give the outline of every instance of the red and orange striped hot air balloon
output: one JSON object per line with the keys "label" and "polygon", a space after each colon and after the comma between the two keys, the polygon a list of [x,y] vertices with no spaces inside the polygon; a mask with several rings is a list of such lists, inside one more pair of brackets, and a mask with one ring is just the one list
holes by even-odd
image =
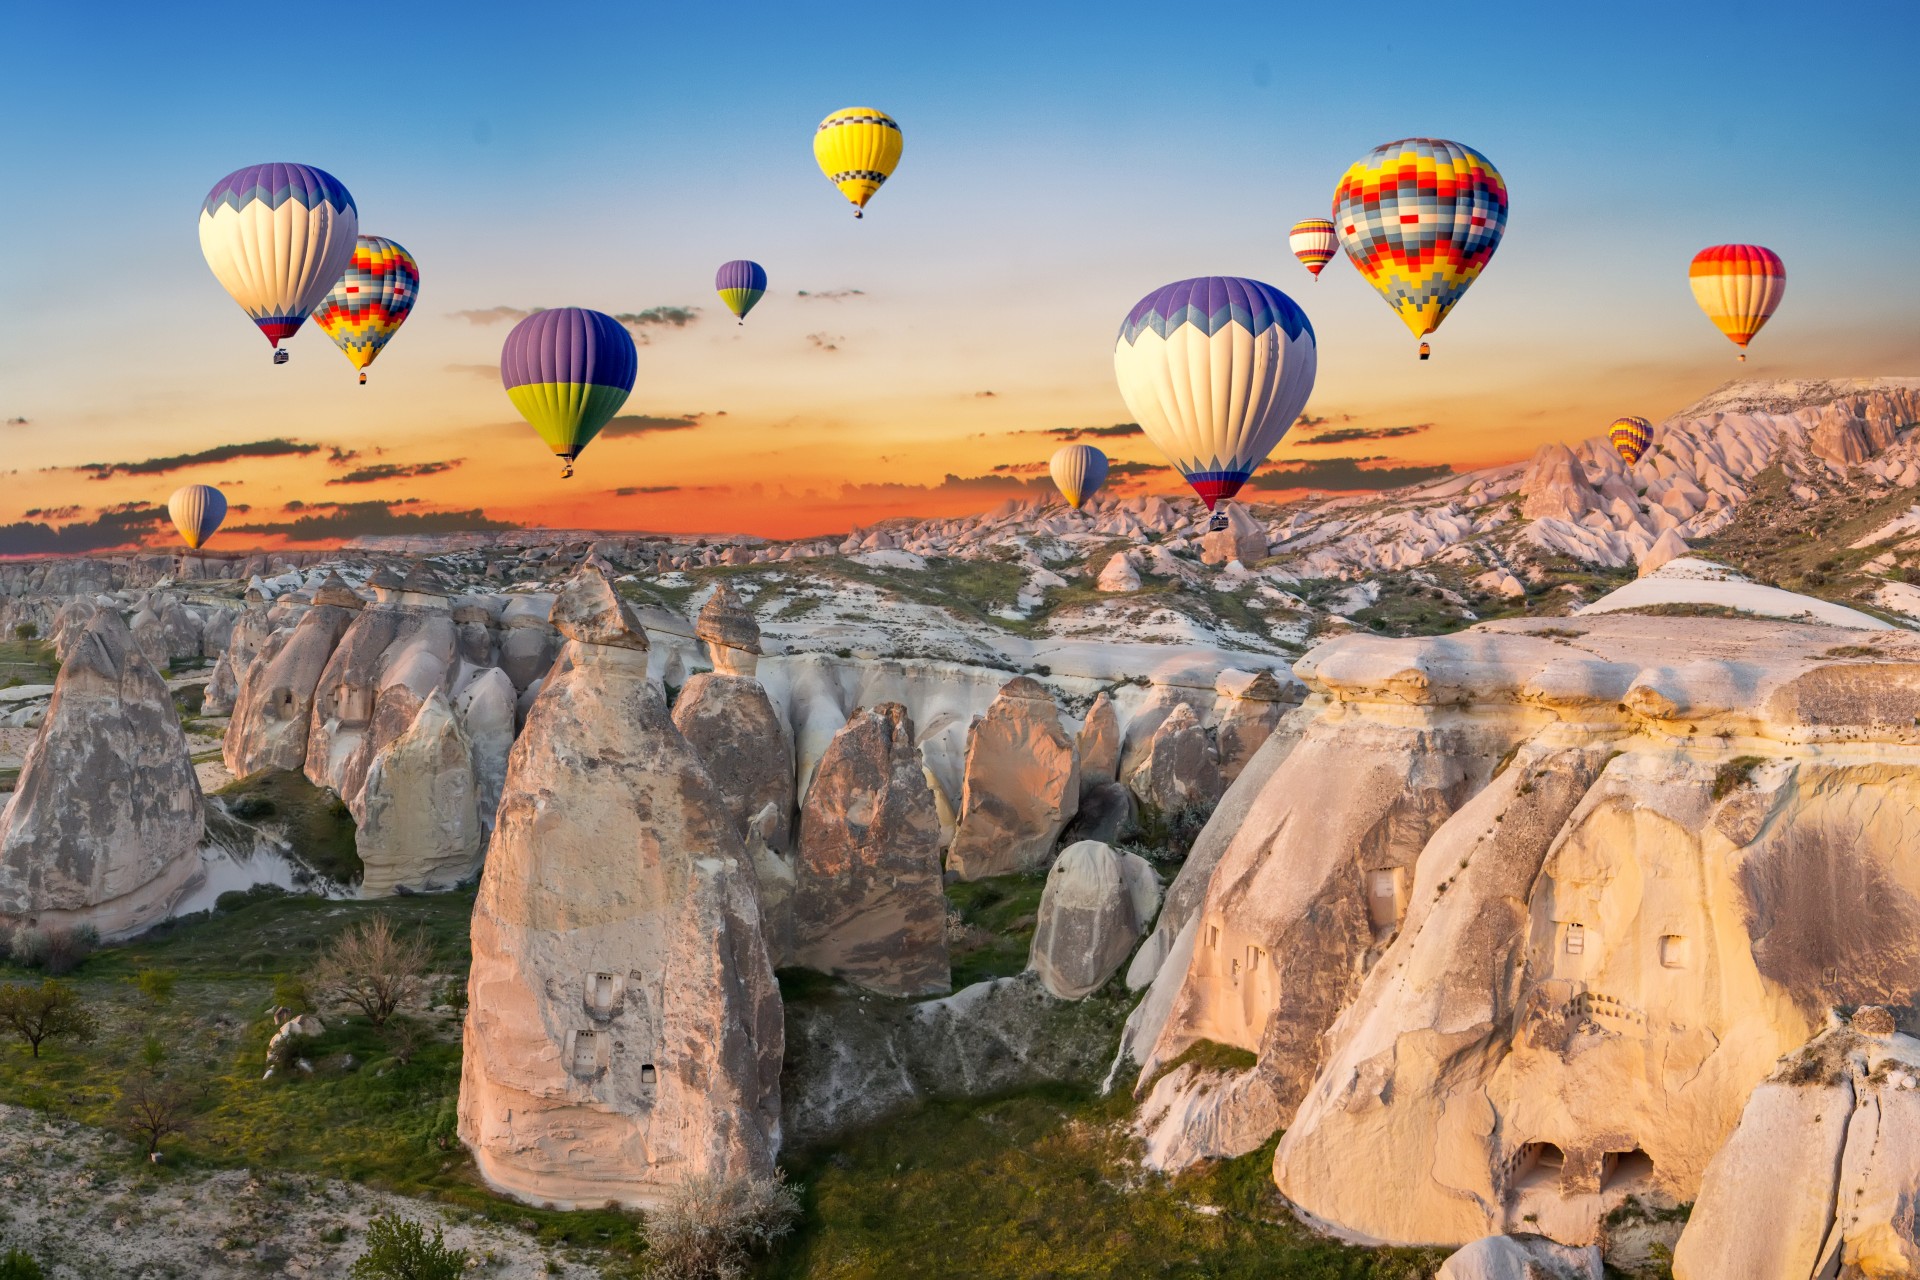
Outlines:
{"label": "red and orange striped hot air balloon", "polygon": [[1770,249],[1753,244],[1721,244],[1700,251],[1691,262],[1688,278],[1696,300],[1709,319],[1741,349],[1739,361],[1746,360],[1745,348],[1772,315],[1783,297],[1786,275],[1782,259]]}

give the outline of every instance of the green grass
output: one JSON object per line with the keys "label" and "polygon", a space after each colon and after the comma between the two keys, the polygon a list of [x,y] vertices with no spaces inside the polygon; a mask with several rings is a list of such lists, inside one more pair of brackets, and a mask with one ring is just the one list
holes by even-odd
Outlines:
{"label": "green grass", "polygon": [[970,928],[967,941],[951,944],[952,986],[956,990],[987,979],[1018,974],[1027,967],[1040,899],[1045,886],[1045,874],[1026,876],[1008,876],[954,884],[947,887],[947,900]]}
{"label": "green grass", "polygon": [[10,636],[0,642],[0,688],[31,684],[53,684],[57,678],[59,666],[50,644],[42,640],[20,640]]}
{"label": "green grass", "polygon": [[342,885],[358,883],[364,870],[357,852],[354,822],[344,803],[330,792],[314,786],[302,774],[292,771],[263,771],[227,784],[216,793],[226,799],[235,817],[254,823],[269,823],[283,825],[296,855],[314,870]]}

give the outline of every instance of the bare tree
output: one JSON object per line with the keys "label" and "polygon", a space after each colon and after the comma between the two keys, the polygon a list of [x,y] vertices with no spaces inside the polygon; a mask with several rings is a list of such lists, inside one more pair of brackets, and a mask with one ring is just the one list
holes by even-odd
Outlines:
{"label": "bare tree", "polygon": [[729,1179],[716,1175],[689,1175],[671,1190],[666,1205],[647,1216],[648,1263],[643,1273],[649,1280],[739,1280],[747,1275],[754,1254],[768,1251],[791,1230],[801,1213],[797,1189],[786,1183],[784,1171],[776,1170],[771,1179]]}
{"label": "bare tree", "polygon": [[340,933],[314,966],[307,979],[307,987],[317,998],[349,1004],[361,1010],[376,1027],[384,1026],[400,1007],[423,988],[431,949],[423,935],[399,935],[388,915],[382,912]]}
{"label": "bare tree", "polygon": [[191,1123],[196,1101],[194,1093],[183,1084],[154,1074],[135,1076],[121,1088],[117,1111],[119,1125],[133,1140],[145,1142],[148,1155],[157,1151],[164,1138],[185,1133]]}
{"label": "bare tree", "polygon": [[68,1037],[84,1043],[93,1039],[98,1022],[91,1010],[83,1004],[77,992],[65,983],[47,979],[37,987],[26,984],[0,984],[0,1024],[30,1044],[33,1058],[38,1058],[41,1044],[51,1038]]}

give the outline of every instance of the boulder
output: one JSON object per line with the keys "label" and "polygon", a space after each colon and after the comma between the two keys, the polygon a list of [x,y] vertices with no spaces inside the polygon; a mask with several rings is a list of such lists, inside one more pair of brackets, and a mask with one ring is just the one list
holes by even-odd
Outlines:
{"label": "boulder", "polygon": [[770,1176],[780,1133],[781,1002],[761,930],[753,870],[736,828],[693,750],[672,725],[660,686],[648,678],[645,634],[600,573],[576,575],[554,608],[556,624],[571,634],[561,663],[542,690],[513,756],[475,909],[458,1130],[490,1186],[522,1200],[568,1208],[605,1205],[657,1208],[688,1177],[742,1178]]}
{"label": "boulder", "polygon": [[365,782],[357,846],[364,869],[360,896],[373,899],[400,891],[430,891],[451,888],[477,873],[485,841],[476,796],[472,745],[444,695],[434,689],[421,705],[408,729],[376,753]]}
{"label": "boulder", "polygon": [[743,838],[752,819],[771,806],[771,820],[761,831],[770,848],[783,852],[790,847],[794,796],[795,766],[791,738],[763,686],[753,677],[715,673],[693,675],[681,690],[673,705],[673,722],[699,754]]}
{"label": "boulder", "polygon": [[290,629],[276,631],[269,635],[241,678],[222,748],[224,763],[236,778],[265,770],[299,771],[305,766],[316,687],[343,635],[355,618],[355,612],[327,604],[306,609]]}
{"label": "boulder", "polygon": [[1117,972],[1149,926],[1160,902],[1160,882],[1149,864],[1135,854],[1117,852],[1103,842],[1082,841],[1063,850],[1046,877],[1028,962],[1048,991],[1060,999],[1079,1000],[1100,988]]}
{"label": "boulder", "polygon": [[1576,1248],[1560,1245],[1539,1236],[1501,1236],[1486,1237],[1457,1251],[1442,1264],[1433,1280],[1603,1280],[1603,1264],[1599,1247]]}
{"label": "boulder", "polygon": [[1126,779],[1129,787],[1140,802],[1167,814],[1217,803],[1225,789],[1212,742],[1191,707],[1182,702],[1176,705],[1153,733],[1145,751]]}
{"label": "boulder", "polygon": [[888,703],[858,711],[833,739],[819,761],[801,815],[794,918],[796,961],[886,995],[915,996],[945,992],[950,984],[938,814],[915,747],[912,723],[901,704]]}
{"label": "boulder", "polygon": [[107,938],[128,935],[164,918],[173,902],[200,874],[198,848],[204,827],[202,798],[184,733],[162,676],[139,649],[116,610],[100,609],[74,644],[59,674],[45,717],[26,755],[11,798],[0,812],[0,919],[44,928],[92,926]]}
{"label": "boulder", "polygon": [[1047,865],[1061,832],[1078,808],[1080,785],[1075,739],[1062,726],[1051,694],[1035,680],[1021,675],[1004,685],[984,715],[975,719],[969,731],[963,786],[956,831],[947,855],[947,868],[965,880],[1032,871]]}
{"label": "boulder", "polygon": [[270,1064],[274,1061],[283,1044],[293,1039],[317,1037],[325,1032],[325,1025],[317,1014],[308,1013],[293,1017],[281,1023],[270,1038],[266,1050],[266,1060]]}
{"label": "boulder", "polygon": [[499,667],[485,669],[465,686],[454,700],[454,708],[470,746],[476,810],[483,831],[491,833],[517,728],[517,696],[511,681]]}
{"label": "boulder", "polygon": [[1111,699],[1103,690],[1095,698],[1081,727],[1078,742],[1081,780],[1084,792],[1117,780],[1121,745],[1121,735],[1118,717]]}

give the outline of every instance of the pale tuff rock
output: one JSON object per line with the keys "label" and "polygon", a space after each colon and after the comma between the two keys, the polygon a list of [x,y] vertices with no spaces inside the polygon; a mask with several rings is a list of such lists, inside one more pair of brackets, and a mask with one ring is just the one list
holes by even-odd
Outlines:
{"label": "pale tuff rock", "polygon": [[363,608],[366,602],[333,570],[329,570],[313,592],[312,603],[317,606],[326,605],[357,611]]}
{"label": "pale tuff rock", "polygon": [[138,648],[117,611],[102,608],[70,649],[41,727],[27,753],[14,792],[0,816],[0,918],[50,927],[92,926],[108,937],[127,935],[165,917],[171,901],[199,875],[198,845],[203,832],[202,799],[184,735],[162,677]]}
{"label": "pale tuff rock", "polygon": [[914,746],[912,724],[902,705],[889,703],[859,711],[834,738],[819,762],[802,812],[794,912],[796,955],[799,964],[837,975],[882,994],[906,996],[939,993],[950,989],[938,816]]}
{"label": "pale tuff rock", "polygon": [[795,768],[790,736],[762,685],[751,677],[704,672],[689,679],[673,704],[673,722],[697,751],[743,837],[754,816],[771,807],[772,816],[761,832],[772,849],[785,852],[791,844]]}
{"label": "pale tuff rock", "polygon": [[1231,785],[1269,737],[1289,709],[1297,704],[1300,688],[1290,683],[1284,688],[1271,671],[1262,670],[1248,678],[1241,678],[1245,673],[1224,673],[1217,685],[1218,698],[1215,711],[1218,763],[1222,782]]}
{"label": "pale tuff rock", "polygon": [[561,636],[548,619],[557,597],[542,593],[514,594],[506,603],[499,620],[498,662],[517,688],[524,693],[550,670],[561,645]]}
{"label": "pale tuff rock", "polygon": [[1225,790],[1212,743],[1191,706],[1180,702],[1154,731],[1144,754],[1127,776],[1128,786],[1143,805],[1151,805],[1168,814],[1195,807],[1213,805]]}
{"label": "pale tuff rock", "polygon": [[778,968],[791,964],[794,954],[794,902],[798,881],[793,863],[771,845],[770,834],[777,826],[783,828],[788,824],[787,816],[770,803],[748,821],[745,834],[745,846],[755,872],[758,888],[762,931],[772,963]]}
{"label": "pale tuff rock", "polygon": [[1101,570],[1096,581],[1097,590],[1108,593],[1120,593],[1138,591],[1141,587],[1138,566],[1131,552],[1114,554]]}
{"label": "pale tuff rock", "polygon": [[453,703],[470,746],[476,813],[484,831],[491,832],[505,780],[509,757],[516,735],[516,694],[510,680],[500,668],[489,668],[479,673],[457,696]]}
{"label": "pale tuff rock", "polygon": [[1117,780],[1121,740],[1119,721],[1112,700],[1103,690],[1095,698],[1079,732],[1078,751],[1083,792]]}
{"label": "pale tuff rock", "polygon": [[339,643],[355,619],[355,613],[334,605],[317,605],[305,610],[290,629],[276,630],[267,637],[241,679],[222,749],[225,765],[236,778],[265,770],[302,770],[306,764],[315,691]]}
{"label": "pale tuff rock", "polygon": [[687,1176],[747,1177],[771,1174],[780,1125],[781,1005],[760,926],[752,866],[735,827],[694,753],[671,723],[663,696],[604,584],[576,578],[554,609],[564,626],[614,643],[572,640],[536,703],[514,752],[475,912],[458,1131],[491,1186],[525,1200],[574,1207],[607,1203],[653,1208]]}
{"label": "pale tuff rock", "polygon": [[1435,1280],[1602,1280],[1604,1269],[1599,1247],[1575,1248],[1558,1244],[1539,1236],[1499,1236],[1486,1237],[1467,1246],[1446,1259],[1435,1276]]}
{"label": "pale tuff rock", "polygon": [[1760,616],[1794,619],[1863,630],[1891,630],[1893,626],[1872,616],[1829,601],[1755,583],[1723,565],[1690,556],[1675,559],[1577,610],[1580,616],[1656,606],[1699,604]]}
{"label": "pale tuff rock", "polygon": [[582,645],[619,648],[645,652],[650,645],[634,603],[618,595],[604,573],[584,572],[573,577],[551,606],[549,621],[561,635]]}
{"label": "pale tuff rock", "polygon": [[965,881],[1044,868],[1064,827],[1078,809],[1081,786],[1075,739],[1062,725],[1050,692],[1036,681],[1023,675],[1008,682],[968,733],[965,774],[957,830],[947,855],[947,867]]}
{"label": "pale tuff rock", "polygon": [[1536,452],[1519,485],[1524,496],[1523,513],[1527,519],[1553,518],[1577,524],[1588,512],[1600,509],[1599,495],[1593,490],[1579,461],[1567,446],[1555,443],[1541,446]]}
{"label": "pale tuff rock", "polygon": [[473,771],[472,745],[442,693],[435,689],[420,706],[410,726],[376,755],[367,775],[357,845],[364,870],[360,896],[374,898],[400,891],[433,891],[452,887],[477,873],[484,845]]}
{"label": "pale tuff rock", "polygon": [[1652,545],[1639,559],[1638,574],[1643,577],[1653,573],[1672,561],[1690,556],[1691,550],[1687,542],[1673,529],[1668,529],[1657,538]]}
{"label": "pale tuff rock", "polygon": [[1133,853],[1118,853],[1107,844],[1083,840],[1063,850],[1046,877],[1028,964],[1051,994],[1065,1000],[1080,1000],[1104,985],[1123,964],[1153,918],[1160,902],[1160,884],[1149,863]]}
{"label": "pale tuff rock", "polygon": [[1210,528],[1201,538],[1201,557],[1203,564],[1222,565],[1235,561],[1250,565],[1266,557],[1268,550],[1268,538],[1264,527],[1239,504],[1230,502],[1225,505],[1226,527],[1216,530]]}
{"label": "pale tuff rock", "polygon": [[696,636],[707,645],[709,656],[717,672],[752,677],[761,648],[759,626],[751,613],[723,582],[702,607],[695,625]]}

